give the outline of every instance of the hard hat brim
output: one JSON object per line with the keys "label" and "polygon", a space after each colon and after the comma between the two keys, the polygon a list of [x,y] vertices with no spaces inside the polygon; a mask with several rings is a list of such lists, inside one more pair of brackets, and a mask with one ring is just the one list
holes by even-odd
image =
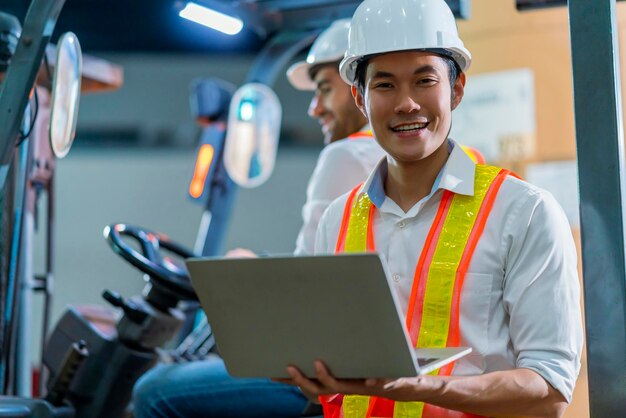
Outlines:
{"label": "hard hat brim", "polygon": [[353,56],[349,56],[344,58],[340,64],[339,72],[341,77],[343,81],[350,85],[354,85],[355,79],[354,81],[356,69],[356,61],[358,61],[359,57]]}
{"label": "hard hat brim", "polygon": [[293,87],[299,90],[306,91],[310,91],[315,90],[316,86],[314,82],[310,77],[309,72],[312,66],[312,65],[305,61],[301,61],[293,64],[287,71],[287,77],[289,81]]}
{"label": "hard hat brim", "polygon": [[[471,64],[471,60],[472,60],[470,52],[464,48],[452,47],[448,48],[445,47],[441,48],[419,48],[401,49],[390,51],[385,51],[375,52],[364,57],[362,56],[347,56],[341,61],[339,70],[341,78],[348,84],[352,86],[355,82],[356,70],[359,61],[365,58],[371,58],[379,55],[383,55],[389,53],[411,51],[423,51],[430,52],[437,55],[446,56],[455,61],[459,68],[463,72],[467,72]],[[442,53],[441,50],[444,50],[448,53]]]}

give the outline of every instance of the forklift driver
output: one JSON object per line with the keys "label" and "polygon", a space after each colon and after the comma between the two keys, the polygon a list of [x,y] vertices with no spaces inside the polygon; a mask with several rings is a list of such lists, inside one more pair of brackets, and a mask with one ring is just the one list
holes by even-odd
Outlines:
{"label": "forklift driver", "polygon": [[[321,153],[308,185],[306,202],[302,210],[303,224],[297,239],[295,254],[312,254],[318,222],[325,209],[333,200],[364,180],[384,154],[372,136],[365,118],[355,105],[349,86],[340,78],[338,66],[347,48],[349,19],[336,21],[318,37],[312,46],[305,61],[294,64],[287,72],[287,78],[296,89],[314,91],[308,115],[320,122],[326,146]],[[179,418],[208,417],[224,418],[231,417],[301,417],[307,405],[307,400],[297,388],[265,379],[232,379],[227,373],[221,359],[215,357],[202,361],[161,366],[147,373],[137,384],[134,391],[134,413],[137,418],[175,417]],[[250,250],[238,249],[230,252],[227,256],[255,256]]]}

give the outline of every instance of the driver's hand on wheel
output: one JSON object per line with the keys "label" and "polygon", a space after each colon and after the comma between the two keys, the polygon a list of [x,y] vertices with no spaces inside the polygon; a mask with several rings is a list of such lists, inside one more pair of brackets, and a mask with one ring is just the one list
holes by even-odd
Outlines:
{"label": "driver's hand on wheel", "polygon": [[237,248],[227,252],[225,255],[225,258],[258,258],[258,256],[252,251],[248,249],[241,248]]}

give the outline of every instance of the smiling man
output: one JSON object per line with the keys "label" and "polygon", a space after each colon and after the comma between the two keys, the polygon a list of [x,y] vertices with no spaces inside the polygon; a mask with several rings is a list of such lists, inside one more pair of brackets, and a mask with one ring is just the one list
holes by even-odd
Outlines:
{"label": "smiling man", "polygon": [[[315,364],[317,375],[306,377],[293,367],[287,368],[292,380],[311,398],[320,397],[327,417],[361,418],[370,417],[560,417],[570,401],[580,366],[582,330],[575,247],[564,213],[550,194],[523,181],[506,170],[473,162],[449,136],[453,111],[462,100],[471,56],[459,37],[451,10],[443,0],[364,0],[352,18],[349,48],[339,70],[343,79],[351,85],[355,101],[369,121],[375,137],[387,154],[362,185],[332,203],[321,219],[316,240],[316,253],[332,253],[338,248],[346,252],[369,250],[379,252],[385,263],[406,320],[407,331],[416,347],[472,346],[472,354],[431,375],[398,379],[339,380],[321,361]],[[365,229],[372,234],[358,234]]]}
{"label": "smiling man", "polygon": [[324,211],[333,200],[363,181],[385,153],[373,139],[366,118],[355,105],[350,88],[342,79],[339,73],[339,64],[347,48],[350,19],[341,19],[336,21],[318,37],[310,50],[306,60],[293,64],[286,73],[291,85],[300,90],[314,92],[308,111],[310,117],[317,120],[321,126],[326,146],[321,152],[307,188],[307,198],[302,210],[303,223],[296,241],[295,255],[302,255],[314,253],[315,236],[319,221]]}
{"label": "smiling man", "polygon": [[[296,80],[299,75],[299,65],[306,65],[310,67],[308,76],[313,83],[314,96],[309,107],[308,113],[310,117],[317,120],[321,126],[325,145],[340,140],[345,139],[362,129],[367,122],[364,116],[355,107],[354,100],[349,89],[345,85],[338,71],[338,59],[337,62],[327,63],[323,62],[313,66],[308,63],[295,64],[288,73],[293,85],[300,86]],[[346,25],[347,21],[341,20],[334,25]],[[347,28],[345,32],[347,38]]]}

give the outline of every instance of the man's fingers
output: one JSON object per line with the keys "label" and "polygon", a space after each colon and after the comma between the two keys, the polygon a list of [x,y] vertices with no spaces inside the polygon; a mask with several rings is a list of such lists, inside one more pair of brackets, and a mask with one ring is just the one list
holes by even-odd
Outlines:
{"label": "man's fingers", "polygon": [[329,370],[324,363],[320,361],[316,361],[314,365],[316,372],[317,378],[324,387],[331,393],[356,394],[370,394],[370,389],[374,390],[378,388],[381,381],[378,379],[336,379]]}
{"label": "man's fingers", "polygon": [[300,371],[300,370],[293,366],[286,367],[288,373],[291,377],[291,381],[296,385],[304,392],[313,396],[315,396],[326,393],[320,385],[313,381],[309,379],[304,375]]}
{"label": "man's fingers", "polygon": [[314,366],[316,372],[316,376],[318,380],[324,387],[328,389],[333,393],[342,393],[339,383],[330,372],[323,362],[319,361],[315,361]]}
{"label": "man's fingers", "polygon": [[296,366],[288,366],[287,371],[292,379],[281,379],[286,382],[298,386],[309,399],[322,395],[339,393],[348,395],[354,394],[386,397],[392,399],[401,400],[412,399],[419,395],[420,378],[410,378],[388,379],[377,378],[361,379],[336,379],[326,365],[321,361],[317,361],[313,364],[317,379],[313,380],[305,376]]}
{"label": "man's fingers", "polygon": [[416,383],[417,382],[416,378],[400,378],[398,379],[389,381],[385,381],[382,385],[382,389],[388,392],[391,391],[401,391],[412,390],[417,388]]}

